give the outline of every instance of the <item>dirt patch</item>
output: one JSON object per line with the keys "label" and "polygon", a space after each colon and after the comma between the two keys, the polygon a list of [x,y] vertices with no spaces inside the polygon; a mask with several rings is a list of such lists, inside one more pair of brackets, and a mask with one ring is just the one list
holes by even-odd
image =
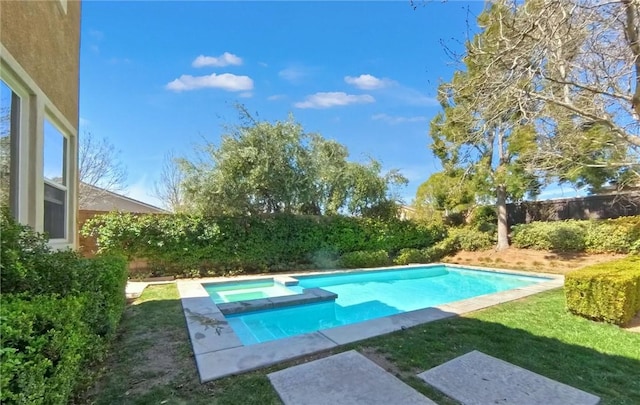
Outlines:
{"label": "dirt patch", "polygon": [[152,345],[142,350],[139,355],[141,360],[140,362],[136,362],[132,365],[131,374],[133,378],[125,395],[148,392],[152,387],[160,385],[166,385],[173,381],[180,375],[183,366],[178,348],[184,343],[176,340],[172,334],[156,330],[142,335],[138,335],[138,338],[159,343],[158,345]]}
{"label": "dirt patch", "polygon": [[586,266],[613,260],[625,257],[625,255],[619,254],[598,254],[576,253],[561,253],[523,249],[511,248],[505,250],[497,251],[493,249],[484,251],[472,252],[461,251],[454,255],[444,258],[443,262],[465,265],[470,265],[551,273],[560,274]]}
{"label": "dirt patch", "polygon": [[416,374],[409,372],[404,372],[398,368],[395,364],[384,356],[384,355],[374,348],[368,347],[364,347],[357,349],[360,353],[381,367],[388,372],[400,378],[408,378]]}
{"label": "dirt patch", "polygon": [[627,330],[628,331],[636,333],[640,333],[640,311],[623,329]]}

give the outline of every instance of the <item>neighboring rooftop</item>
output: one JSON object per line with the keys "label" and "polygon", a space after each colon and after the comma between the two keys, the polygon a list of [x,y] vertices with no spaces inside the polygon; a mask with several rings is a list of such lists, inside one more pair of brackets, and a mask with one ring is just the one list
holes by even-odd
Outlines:
{"label": "neighboring rooftop", "polygon": [[80,193],[87,193],[90,198],[81,198],[79,204],[79,210],[96,211],[119,211],[135,213],[169,213],[166,210],[138,200],[98,187],[83,183],[81,183],[80,189]]}

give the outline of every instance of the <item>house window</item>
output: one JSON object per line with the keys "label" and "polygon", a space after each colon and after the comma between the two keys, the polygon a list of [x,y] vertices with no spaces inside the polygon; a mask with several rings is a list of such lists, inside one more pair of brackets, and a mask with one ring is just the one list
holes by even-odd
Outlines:
{"label": "house window", "polygon": [[13,216],[17,217],[18,206],[17,201],[18,196],[17,189],[17,178],[18,156],[17,149],[18,141],[20,106],[20,99],[4,81],[0,80],[0,205],[8,207]]}
{"label": "house window", "polygon": [[44,231],[48,234],[50,239],[66,239],[67,219],[67,209],[68,205],[67,200],[67,139],[49,120],[45,120],[44,126]]}

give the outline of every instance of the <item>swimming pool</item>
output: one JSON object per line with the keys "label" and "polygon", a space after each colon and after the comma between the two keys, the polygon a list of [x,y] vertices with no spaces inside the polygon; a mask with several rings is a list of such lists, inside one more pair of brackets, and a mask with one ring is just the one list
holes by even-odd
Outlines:
{"label": "swimming pool", "polygon": [[298,294],[298,292],[291,289],[273,279],[250,281],[241,282],[204,284],[204,288],[216,304],[235,302],[273,297],[285,296]]}
{"label": "swimming pool", "polygon": [[281,285],[273,279],[262,281],[262,287],[254,282],[227,283],[219,285],[207,284],[205,288],[215,302],[227,302],[224,297],[237,298],[248,306],[253,301],[242,301],[241,297],[253,297],[296,296],[312,289],[321,289],[337,294],[337,298],[308,304],[280,307],[225,316],[243,345],[250,345],[300,335],[316,331],[365,321],[507,290],[528,286],[549,279],[537,277],[465,269],[442,265],[396,269],[388,269],[296,277],[297,285]]}

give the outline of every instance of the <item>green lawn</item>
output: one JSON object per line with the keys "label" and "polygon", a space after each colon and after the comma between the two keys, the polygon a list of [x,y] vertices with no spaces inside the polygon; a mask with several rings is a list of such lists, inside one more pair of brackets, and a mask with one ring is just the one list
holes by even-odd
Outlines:
{"label": "green lawn", "polygon": [[[564,307],[564,296],[560,289],[474,313],[464,317],[439,321],[342,347],[338,351],[354,348],[364,353],[417,389],[440,404],[456,404],[416,379],[415,374],[475,349],[602,397],[602,404],[640,404],[640,334],[628,332],[613,326],[591,322],[567,313]],[[205,384],[199,383],[176,287],[172,285],[150,286],[136,303],[127,308],[118,338],[102,371],[102,377],[94,388],[78,399],[77,403],[112,404],[280,404],[279,398],[268,382],[267,373],[296,363],[293,362],[258,371]]]}

